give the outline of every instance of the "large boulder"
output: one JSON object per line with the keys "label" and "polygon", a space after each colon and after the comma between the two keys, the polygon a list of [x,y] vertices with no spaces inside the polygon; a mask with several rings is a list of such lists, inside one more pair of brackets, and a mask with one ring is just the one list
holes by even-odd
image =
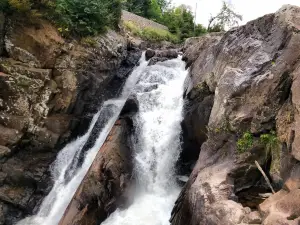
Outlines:
{"label": "large boulder", "polygon": [[175,58],[179,57],[178,56],[178,50],[176,49],[157,50],[148,49],[147,50],[145,54],[146,60],[152,60],[148,63],[151,65],[153,65],[160,61],[163,61]]}
{"label": "large boulder", "polygon": [[[199,85],[206,84],[209,90],[214,96],[214,101],[207,128],[207,141],[202,145],[199,158],[189,180],[177,201],[174,208],[171,221],[173,225],[220,224],[223,220],[225,224],[244,224],[249,222],[247,207],[254,209],[264,200],[266,193],[271,191],[254,163],[256,159],[271,180],[273,186],[275,181],[271,169],[276,168],[277,176],[280,169],[284,168],[285,180],[289,177],[297,178],[298,172],[298,109],[297,94],[300,88],[298,83],[300,47],[300,7],[286,5],[274,14],[270,14],[250,22],[243,26],[230,30],[222,36],[209,36],[199,38],[196,44],[188,44],[183,58],[190,67],[190,75],[192,86],[189,90],[194,90]],[[295,224],[299,215],[294,211],[281,208],[287,213],[277,213],[275,220],[269,220],[272,216],[265,218],[262,224]],[[262,137],[272,137],[282,144],[282,148],[276,144],[272,146],[272,151],[267,150],[269,145],[262,145]],[[293,194],[295,201],[290,202],[295,210],[300,206],[298,194]],[[197,140],[202,140],[202,136],[195,131],[191,131]],[[281,165],[275,153],[282,150]],[[272,130],[277,131],[277,137],[273,136]],[[247,145],[246,149],[240,149],[241,145]],[[282,205],[289,204],[287,199]],[[248,137],[248,143],[242,137]],[[293,214],[288,219],[286,214]],[[193,104],[201,105],[201,101]],[[284,162],[292,166],[283,165]],[[188,95],[194,94],[190,91]]]}
{"label": "large boulder", "polygon": [[128,199],[127,191],[130,185],[130,180],[132,175],[131,154],[131,150],[128,145],[129,137],[129,131],[128,126],[125,120],[121,120],[116,122],[105,142],[99,151],[93,163],[78,189],[70,203],[59,225],[71,225],[75,224],[79,225],[92,224],[97,224],[102,222],[119,206],[126,203]]}

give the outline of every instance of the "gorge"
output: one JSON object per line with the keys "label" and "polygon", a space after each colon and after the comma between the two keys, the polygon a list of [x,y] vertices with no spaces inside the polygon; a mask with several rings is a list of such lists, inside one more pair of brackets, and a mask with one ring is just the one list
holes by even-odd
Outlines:
{"label": "gorge", "polygon": [[285,5],[275,13],[267,15],[225,32],[211,33],[198,37],[188,38],[182,46],[169,43],[153,43],[141,40],[122,30],[117,32],[110,30],[104,35],[94,37],[92,45],[62,38],[54,27],[45,20],[38,20],[35,24],[13,23],[10,18],[5,18],[0,28],[1,57],[0,68],[0,225],[149,225],[242,225],[251,224],[274,225],[300,225],[299,109],[300,43],[300,7]]}

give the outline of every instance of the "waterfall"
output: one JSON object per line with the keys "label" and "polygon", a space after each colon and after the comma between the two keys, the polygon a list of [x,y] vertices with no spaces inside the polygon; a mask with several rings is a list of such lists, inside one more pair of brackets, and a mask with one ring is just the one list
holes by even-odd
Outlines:
{"label": "waterfall", "polygon": [[[17,223],[17,225],[57,225],[72,198],[88,170],[92,163],[98,151],[104,142],[107,136],[118,117],[120,112],[132,90],[137,82],[143,70],[144,71],[148,64],[145,59],[145,55],[144,53],[140,60],[140,64],[131,74],[126,81],[121,94],[119,98],[105,101],[99,111],[95,114],[90,124],[88,131],[82,136],[67,145],[61,150],[52,166],[51,167],[52,177],[54,181],[54,186],[48,195],[43,201],[37,214],[27,218]],[[78,168],[74,168],[71,164],[77,162],[84,146],[89,139],[95,125],[99,117],[102,122],[102,128],[98,133],[98,135],[92,148],[88,149],[84,155],[85,156],[83,161]],[[67,175],[68,174],[72,174],[71,180]]]}
{"label": "waterfall", "polygon": [[[139,65],[128,78],[118,99],[113,99],[106,101],[94,116],[86,134],[76,139],[61,150],[51,168],[54,185],[47,197],[43,201],[37,214],[20,221],[17,225],[57,225],[76,191],[115,122],[129,95],[135,94],[139,102],[139,111],[133,119],[135,128],[134,137],[134,176],[137,182],[136,188],[132,197],[134,203],[125,210],[118,209],[102,224],[107,225],[164,225],[169,224],[170,213],[180,189],[176,184],[174,168],[180,153],[180,138],[183,102],[184,82],[187,72],[181,58],[165,61],[152,66],[147,66],[144,53]],[[92,137],[94,141],[91,148],[86,151],[84,147]],[[96,139],[93,131],[96,127],[98,131]],[[101,121],[100,130],[95,126]],[[85,156],[80,164],[80,155]]]}
{"label": "waterfall", "polygon": [[135,155],[134,161],[135,165],[134,169],[137,186],[132,197],[134,202],[125,210],[119,209],[114,212],[102,225],[168,225],[172,208],[180,190],[176,183],[174,167],[180,153],[180,138],[183,102],[184,83],[187,73],[184,68],[185,66],[180,57],[177,59],[166,61],[150,67],[144,70],[135,88],[134,92],[137,96],[139,103],[139,111],[134,119],[135,133],[133,138]]}

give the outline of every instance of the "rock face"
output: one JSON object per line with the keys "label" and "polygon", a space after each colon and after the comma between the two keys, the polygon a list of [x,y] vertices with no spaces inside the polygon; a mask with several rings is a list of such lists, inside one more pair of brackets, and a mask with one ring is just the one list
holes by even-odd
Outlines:
{"label": "rock face", "polygon": [[60,225],[71,225],[75,224],[79,225],[92,224],[98,224],[102,222],[119,206],[126,203],[128,196],[126,196],[130,182],[132,170],[131,159],[131,151],[129,141],[130,127],[126,120],[122,119],[117,121],[103,145],[99,151],[93,163],[74,196],[59,224]]}
{"label": "rock face", "polygon": [[53,26],[46,21],[38,20],[30,25],[26,24],[14,23],[12,18],[6,18],[0,13],[0,162],[0,224],[11,225],[28,214],[32,214],[37,208],[43,196],[47,194],[51,187],[49,166],[54,160],[59,149],[69,140],[85,132],[93,115],[103,101],[117,94],[130,71],[137,63],[141,54],[140,50],[128,48],[126,38],[115,32],[110,31],[105,35],[93,38],[89,43],[84,40],[68,42],[61,37]]}
{"label": "rock face", "polygon": [[[299,182],[299,128],[299,87],[300,25],[300,7],[286,5],[275,13],[267,15],[238,28],[233,29],[222,35],[212,35],[201,37],[186,44],[183,58],[190,68],[190,74],[191,84],[187,90],[186,98],[189,100],[190,110],[186,112],[184,123],[186,136],[190,141],[190,147],[184,148],[184,152],[197,150],[197,146],[201,146],[200,155],[188,181],[175,204],[172,214],[171,221],[172,225],[267,224],[298,224],[299,216],[300,199],[298,194]],[[276,191],[282,187],[281,183],[285,183],[284,189],[265,200],[270,190],[254,163],[256,159],[269,178]]]}

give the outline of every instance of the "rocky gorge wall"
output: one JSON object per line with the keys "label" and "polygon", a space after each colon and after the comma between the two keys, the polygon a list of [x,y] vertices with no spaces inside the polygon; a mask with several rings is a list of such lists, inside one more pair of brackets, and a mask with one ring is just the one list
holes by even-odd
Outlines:
{"label": "rocky gorge wall", "polygon": [[[299,134],[299,115],[300,35],[300,7],[286,5],[275,13],[267,15],[250,22],[243,26],[229,30],[224,34],[215,34],[187,40],[184,48],[185,52],[183,58],[189,67],[191,84],[187,89],[186,97],[187,103],[183,125],[184,131],[184,145],[183,154],[188,162],[190,154],[196,155],[200,152],[197,162],[173,209],[171,220],[172,225],[215,225],[258,224],[271,225],[288,224],[295,225],[300,223],[300,213]],[[273,194],[265,179],[255,165],[256,160],[266,174],[276,192]]]}
{"label": "rocky gorge wall", "polygon": [[93,115],[103,101],[116,95],[119,91],[128,74],[137,63],[141,55],[141,51],[129,44],[127,39],[121,34],[110,30],[104,35],[88,39],[77,40],[73,39],[64,39],[53,26],[46,21],[38,19],[34,21],[24,21],[6,17],[0,13],[0,224],[10,225],[29,214],[33,214],[37,210],[42,198],[50,191],[52,184],[49,167],[54,160],[59,149],[68,141],[85,132]]}

